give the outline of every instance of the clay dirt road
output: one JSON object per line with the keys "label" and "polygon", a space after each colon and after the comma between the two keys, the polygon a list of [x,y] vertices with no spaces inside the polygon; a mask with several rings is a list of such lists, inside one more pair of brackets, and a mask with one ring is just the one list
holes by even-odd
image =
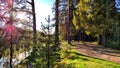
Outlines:
{"label": "clay dirt road", "polygon": [[105,48],[99,45],[96,45],[92,43],[88,42],[87,42],[83,44],[76,43],[72,43],[72,45],[74,45],[76,50],[80,53],[84,55],[96,58],[99,58],[105,60],[114,62],[120,64],[120,50],[116,50],[108,48]]}

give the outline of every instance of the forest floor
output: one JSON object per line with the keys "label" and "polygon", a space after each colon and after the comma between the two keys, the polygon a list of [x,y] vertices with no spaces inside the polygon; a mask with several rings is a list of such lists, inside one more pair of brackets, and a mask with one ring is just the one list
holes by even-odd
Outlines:
{"label": "forest floor", "polygon": [[102,46],[94,44],[90,42],[87,42],[83,44],[77,43],[79,42],[75,42],[71,44],[74,46],[75,46],[75,50],[76,50],[81,54],[92,57],[101,59],[114,62],[120,64],[120,51],[119,50],[109,49],[111,48],[106,48]]}

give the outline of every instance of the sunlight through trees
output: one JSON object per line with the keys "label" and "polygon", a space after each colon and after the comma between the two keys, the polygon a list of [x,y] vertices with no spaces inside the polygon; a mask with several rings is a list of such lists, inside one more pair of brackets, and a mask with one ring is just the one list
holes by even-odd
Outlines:
{"label": "sunlight through trees", "polygon": [[[54,18],[51,20],[50,14],[49,16],[48,14],[48,18],[45,18],[47,25],[43,24],[46,22],[40,22],[41,18],[38,22],[42,25],[37,25],[36,22],[37,17],[36,16],[36,8],[41,10],[45,8],[39,8],[39,6],[35,6],[36,3],[35,0],[0,0],[0,63],[0,67],[13,68],[65,68],[69,68],[74,67],[72,68],[80,67],[84,68],[89,67],[101,68],[112,67],[110,68],[120,67],[119,63],[120,63],[119,59],[120,53],[119,48],[120,50],[120,0],[54,0],[54,2],[53,6],[51,10],[53,10]],[[41,31],[36,30],[36,26],[41,26]],[[109,57],[111,61],[113,57],[115,57],[113,62],[108,62]],[[56,22],[53,24],[51,24],[51,21],[52,21]],[[52,29],[55,29],[54,32],[51,32]],[[94,59],[93,56],[97,56]],[[112,54],[112,58],[111,59],[111,54]],[[117,60],[115,59],[117,56]],[[46,1],[48,4],[47,0]],[[2,61],[5,60],[4,62]],[[115,63],[117,62],[118,64]]]}

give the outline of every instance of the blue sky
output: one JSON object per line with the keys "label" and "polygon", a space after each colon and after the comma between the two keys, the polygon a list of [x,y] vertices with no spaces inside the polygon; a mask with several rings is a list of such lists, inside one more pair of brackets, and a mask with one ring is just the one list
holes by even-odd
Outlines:
{"label": "blue sky", "polygon": [[[40,3],[47,5],[52,6],[54,2],[54,0],[38,0]],[[37,1],[37,0],[36,0],[36,1]]]}
{"label": "blue sky", "polygon": [[[47,23],[45,19],[46,18],[47,18],[49,14],[51,18],[53,18],[52,9],[54,2],[54,0],[35,0],[35,5],[36,11],[37,25],[37,30],[40,30],[40,26],[41,26],[40,22],[44,22],[42,23],[45,24]],[[51,23],[53,23],[52,21]]]}

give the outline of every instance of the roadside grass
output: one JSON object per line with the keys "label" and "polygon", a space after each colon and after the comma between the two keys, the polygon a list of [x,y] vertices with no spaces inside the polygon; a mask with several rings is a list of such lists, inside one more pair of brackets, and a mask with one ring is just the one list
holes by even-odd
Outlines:
{"label": "roadside grass", "polygon": [[60,61],[58,66],[55,67],[58,68],[120,68],[120,64],[118,64],[111,62],[100,59],[95,58],[86,56],[81,54],[76,51],[74,46],[71,45],[66,42],[62,42],[61,47],[60,56],[61,54],[60,59],[61,57],[61,63]]}

